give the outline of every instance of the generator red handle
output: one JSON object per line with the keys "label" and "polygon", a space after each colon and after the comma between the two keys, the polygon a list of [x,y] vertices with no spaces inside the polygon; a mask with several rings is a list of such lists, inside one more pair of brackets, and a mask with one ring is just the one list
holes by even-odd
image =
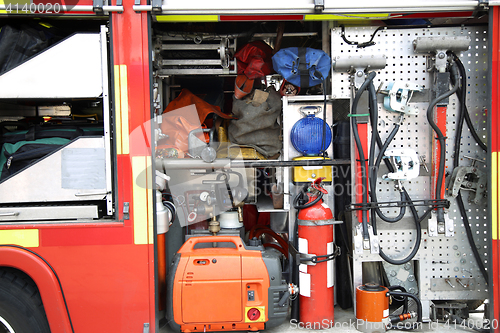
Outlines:
{"label": "generator red handle", "polygon": [[183,245],[178,252],[180,253],[184,253],[193,251],[195,246],[200,243],[215,243],[213,242],[219,243],[224,242],[233,243],[238,251],[246,250],[241,239],[239,236],[203,236],[201,237],[192,237],[187,240]]}

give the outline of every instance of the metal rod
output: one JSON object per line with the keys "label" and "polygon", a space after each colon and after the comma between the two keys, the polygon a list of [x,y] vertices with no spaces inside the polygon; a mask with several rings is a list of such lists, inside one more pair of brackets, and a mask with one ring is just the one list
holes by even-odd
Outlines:
{"label": "metal rod", "polygon": [[241,160],[219,159],[211,163],[207,163],[200,159],[166,159],[156,158],[156,167],[159,169],[163,169],[167,170],[172,169],[218,169],[241,168],[249,168],[284,167],[307,166],[322,166],[345,165],[350,165],[351,161],[346,159],[305,160],[291,161],[261,160]]}
{"label": "metal rod", "polygon": [[345,165],[350,165],[351,161],[346,159],[319,159],[315,160],[309,160],[287,161],[263,160],[257,160],[259,161],[251,160],[231,160],[231,168],[255,168],[278,167],[285,167],[308,166],[322,166]]}
{"label": "metal rod", "polygon": [[[321,12],[324,14],[339,14],[346,15],[354,13],[400,13],[423,12],[476,11],[479,1],[447,1],[427,2],[419,5],[405,4],[400,1],[392,0],[379,1],[375,2],[366,0],[357,2],[355,6],[350,3],[341,3],[332,1],[325,1],[325,9]],[[315,8],[314,3],[304,2],[294,3],[294,7],[288,6],[278,7],[275,2],[259,2],[258,5],[252,2],[246,6],[236,2],[230,3],[225,3],[224,9],[216,6],[207,6],[208,1],[201,5],[197,2],[191,4],[184,2],[172,2],[168,5],[162,5],[162,12],[172,14],[230,14],[242,13],[249,14],[286,14],[295,13],[300,14],[315,13]],[[151,11],[153,6],[147,5],[133,5],[134,11]]]}

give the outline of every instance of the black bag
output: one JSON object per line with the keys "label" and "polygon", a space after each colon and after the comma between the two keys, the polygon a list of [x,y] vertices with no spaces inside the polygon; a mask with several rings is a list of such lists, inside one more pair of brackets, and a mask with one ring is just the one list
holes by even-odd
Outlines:
{"label": "black bag", "polygon": [[95,125],[83,126],[69,126],[59,125],[47,126],[35,125],[26,130],[5,133],[0,139],[0,144],[2,144],[0,151],[0,182],[17,172],[58,149],[72,140],[81,136],[90,136],[103,135],[103,128]]}
{"label": "black bag", "polygon": [[17,172],[56,150],[63,145],[70,142],[70,139],[56,138],[47,138],[34,141],[23,141],[15,143],[7,143],[2,146],[0,160],[1,169],[0,182]]}
{"label": "black bag", "polygon": [[0,74],[1,74],[15,67],[26,60],[49,46],[50,43],[44,32],[41,31],[28,26],[24,26],[20,29],[7,25],[1,28],[0,33]]}

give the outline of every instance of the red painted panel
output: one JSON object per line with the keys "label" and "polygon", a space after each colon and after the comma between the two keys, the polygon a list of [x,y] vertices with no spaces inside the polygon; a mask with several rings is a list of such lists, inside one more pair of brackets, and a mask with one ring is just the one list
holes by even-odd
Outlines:
{"label": "red painted panel", "polygon": [[133,229],[129,226],[127,227],[99,228],[63,228],[57,229],[53,228],[49,229],[40,229],[40,246],[71,246],[94,245],[105,245],[128,244],[133,244]]}
{"label": "red painted panel", "polygon": [[143,331],[143,323],[150,323],[149,292],[148,245],[92,245],[94,246],[44,247],[36,249],[50,264],[55,270],[61,281],[75,332],[87,333],[100,332],[127,332],[134,333]]}
{"label": "red painted panel", "polygon": [[220,21],[301,21],[304,19],[304,15],[220,15],[219,17]]}
{"label": "red painted panel", "polygon": [[[133,225],[133,215],[132,188],[134,180],[132,176],[131,161],[131,156],[151,156],[151,128],[150,77],[149,62],[150,62],[148,13],[137,13],[131,10],[126,10],[121,14],[112,14],[113,54],[113,65],[125,65],[127,69],[127,82],[130,155],[122,155],[118,157],[119,217],[123,220],[123,202],[130,202],[129,220],[124,220],[127,226]],[[154,245],[131,245],[129,254],[138,259],[135,265],[128,265],[125,259],[114,267],[115,272],[123,272],[130,275],[126,281],[120,278],[117,282],[114,290],[109,290],[109,298],[117,298],[116,306],[123,308],[118,308],[114,315],[120,329],[116,328],[104,329],[98,328],[103,332],[111,331],[122,332],[142,332],[144,323],[149,323],[149,332],[156,332],[156,325],[154,263]],[[123,0],[123,6],[130,9],[134,4],[134,0]],[[133,327],[126,323],[129,317],[133,322]],[[129,291],[127,299],[123,297],[125,291]],[[109,246],[103,248],[109,251]],[[126,255],[120,259],[128,258]],[[106,312],[105,308],[100,310]]]}

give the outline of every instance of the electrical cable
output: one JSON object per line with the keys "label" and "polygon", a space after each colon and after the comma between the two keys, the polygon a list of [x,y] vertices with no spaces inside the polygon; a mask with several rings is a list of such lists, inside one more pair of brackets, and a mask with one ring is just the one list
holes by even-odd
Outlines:
{"label": "electrical cable", "polygon": [[[376,134],[372,134],[372,137],[370,148],[369,161],[369,171],[370,195],[371,201],[375,203],[378,201],[376,192],[377,180],[377,175],[380,164],[386,150],[399,130],[399,124],[395,124],[395,125],[389,136],[380,150],[374,165],[376,143],[377,139],[372,138]],[[376,91],[372,81],[368,86],[370,109],[370,113],[372,132],[373,133],[378,133],[378,111]],[[380,208],[375,208],[377,215],[383,220],[390,223],[394,223],[400,221],[404,216],[406,212],[406,206],[401,206],[399,213],[396,217],[388,217],[384,215]],[[401,201],[405,200],[403,193],[401,191]]]}
{"label": "electrical cable", "polygon": [[[444,176],[446,153],[446,139],[440,129],[434,121],[433,117],[434,113],[434,107],[441,101],[445,99],[454,94],[458,90],[459,86],[458,82],[460,76],[459,71],[456,64],[452,63],[450,70],[450,74],[455,77],[454,80],[457,84],[454,85],[451,90],[436,97],[429,105],[427,111],[427,119],[431,127],[436,134],[440,149],[440,159],[439,163],[437,180],[436,189],[436,199],[442,199],[441,191]],[[444,208],[437,208],[437,221],[440,223],[444,222]]]}
{"label": "electrical cable", "polygon": [[[371,148],[369,161],[370,173],[369,181],[370,185],[370,196],[373,202],[377,202],[376,193],[377,172],[379,168],[385,152],[399,130],[400,125],[396,124],[383,145],[379,135],[377,126],[378,122],[378,109],[376,97],[376,91],[371,81],[368,88],[370,95],[370,111],[372,130]],[[402,259],[397,260],[389,257],[384,253],[382,249],[379,249],[379,255],[387,262],[396,265],[400,265],[411,261],[417,253],[419,249],[421,241],[421,230],[420,219],[408,193],[402,186],[400,192],[402,202],[408,202],[414,219],[416,231],[416,239],[412,250],[408,256]],[[393,223],[402,219],[406,212],[405,206],[402,206],[397,217],[389,218],[382,213],[378,207],[371,210],[371,221],[374,234],[377,234],[376,219],[376,215],[386,222]],[[375,165],[373,164],[375,144],[378,144],[380,150]],[[395,171],[392,164],[388,163],[388,167],[391,172]]]}
{"label": "electrical cable", "polygon": [[356,45],[358,49],[359,48],[364,48],[370,46],[372,46],[376,44],[373,40],[378,31],[384,28],[383,26],[379,26],[372,34],[369,40],[369,41],[361,43],[357,42],[350,41],[346,38],[345,33],[345,26],[341,24],[341,37],[346,44],[351,45]]}
{"label": "electrical cable", "polygon": [[[465,69],[459,58],[453,53],[455,63],[457,64],[461,76],[460,87],[461,85],[460,93],[456,92],[459,99],[459,118],[457,123],[455,141],[453,163],[453,167],[456,168],[459,166],[459,162],[461,139],[464,121],[468,112],[465,99],[467,86],[467,81]],[[483,260],[481,258],[477,249],[472,233],[462,196],[459,189],[456,200],[459,208],[469,244],[479,269],[485,280],[486,284],[489,284],[489,276],[484,266]],[[459,82],[455,82],[456,85],[459,85]]]}
{"label": "electrical cable", "polygon": [[[367,177],[366,162],[365,157],[358,131],[357,126],[358,125],[356,117],[357,117],[357,106],[364,90],[366,90],[377,74],[374,72],[370,72],[367,76],[365,80],[356,93],[352,104],[351,119],[352,129],[358,153],[361,171],[362,185],[362,203],[367,205],[368,201]],[[368,223],[368,209],[365,207],[363,207],[362,214],[362,222],[363,240],[369,240]]]}
{"label": "electrical cable", "polygon": [[8,244],[1,244],[0,247],[10,247],[20,249],[28,252],[38,257],[39,258],[50,268],[57,280],[61,291],[61,295],[63,299],[68,317],[69,322],[71,329],[73,333],[75,332],[74,329],[69,310],[65,295],[63,289],[61,281],[54,268],[49,264],[47,260],[37,253],[27,248],[21,246]]}
{"label": "electrical cable", "polygon": [[[474,127],[470,118],[470,115],[466,105],[467,85],[467,76],[465,68],[459,57],[454,53],[452,53],[454,60],[458,67],[461,78],[461,88],[457,92],[457,96],[459,99],[460,104],[463,112],[461,112],[466,121],[472,136],[480,147],[485,151],[487,151],[487,147],[484,143],[480,138]],[[460,131],[456,133],[461,133]],[[463,124],[459,126],[463,126]]]}

